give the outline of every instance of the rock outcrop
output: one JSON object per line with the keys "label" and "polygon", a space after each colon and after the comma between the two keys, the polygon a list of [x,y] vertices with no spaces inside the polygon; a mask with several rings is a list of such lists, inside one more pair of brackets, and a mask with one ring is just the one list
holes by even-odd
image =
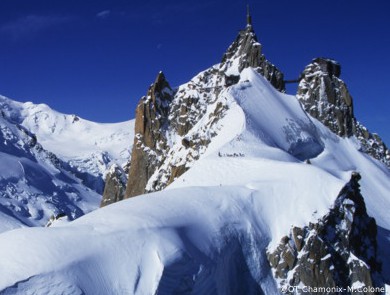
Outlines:
{"label": "rock outcrop", "polygon": [[155,81],[150,87],[146,96],[142,97],[136,109],[135,126],[135,135],[131,158],[131,162],[126,192],[127,197],[135,196],[145,193],[145,188],[148,181],[156,169],[162,162],[167,143],[167,139],[165,133],[168,128],[168,115],[174,94],[163,73],[160,72]]}
{"label": "rock outcrop", "polygon": [[345,83],[339,78],[341,73],[341,66],[336,61],[322,58],[315,58],[304,70],[302,74],[302,79],[299,84],[298,89],[297,96],[308,113],[319,120],[331,130],[340,136],[351,136],[356,128],[353,107],[353,102]]}
{"label": "rock outcrop", "polygon": [[274,65],[267,60],[262,52],[262,45],[259,43],[255,33],[251,24],[248,24],[246,28],[240,31],[236,39],[227,50],[222,59],[221,66],[221,70],[226,72],[227,79],[235,76],[239,76],[239,74],[244,68],[251,67],[253,68],[262,75],[277,89],[283,92],[285,91],[284,76],[282,72]]}
{"label": "rock outcrop", "polygon": [[353,104],[353,100],[344,81],[340,79],[341,72],[341,68],[340,64],[333,60],[324,58],[315,58],[304,70],[298,87],[297,96],[306,111],[313,117],[319,120],[333,132],[340,136],[345,137],[355,136],[360,141],[362,151],[381,161],[390,167],[390,153],[386,146],[379,136],[371,133],[360,123],[356,119],[354,115]]}
{"label": "rock outcrop", "polygon": [[105,206],[119,201],[123,199],[125,195],[126,186],[127,182],[127,178],[126,173],[123,168],[116,164],[113,164],[107,174],[105,180],[105,185],[102,199],[100,207],[104,207]]}
{"label": "rock outcrop", "polygon": [[135,129],[135,136],[125,197],[130,197],[163,189],[186,171],[192,164],[205,151],[210,139],[217,134],[213,127],[223,115],[226,109],[225,102],[219,96],[224,84],[223,77],[215,66],[199,74],[189,82],[174,90],[169,85],[162,73],[157,77],[156,81],[149,89],[147,96],[142,98],[137,107]]}
{"label": "rock outcrop", "polygon": [[[302,228],[296,227],[292,228],[289,235],[283,238],[277,248],[267,255],[275,277],[279,282],[281,289],[285,290],[287,294],[377,294],[371,291],[382,286],[379,274],[381,265],[377,257],[377,228],[375,220],[367,215],[365,204],[358,183],[361,176],[357,173],[353,173],[350,181],[341,191],[329,213],[314,224]],[[295,288],[296,293],[290,292],[297,286],[306,286],[305,289]],[[372,290],[367,292],[357,292],[360,290]],[[310,286],[312,292],[308,291]]]}

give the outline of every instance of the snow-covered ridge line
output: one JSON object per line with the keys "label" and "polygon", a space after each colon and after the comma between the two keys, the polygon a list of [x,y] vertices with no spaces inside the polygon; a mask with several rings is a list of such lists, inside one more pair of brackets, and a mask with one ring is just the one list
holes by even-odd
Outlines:
{"label": "snow-covered ridge line", "polygon": [[[116,158],[127,158],[126,150],[131,146],[131,142],[133,130],[133,120],[117,123],[99,123],[90,121],[83,119],[76,115],[68,115],[57,112],[45,104],[34,104],[31,102],[22,103],[11,100],[3,96],[0,96],[0,105],[4,115],[12,121],[25,127],[37,136],[41,144],[46,148],[59,156],[73,158],[84,153],[88,153],[99,150],[107,150]],[[61,143],[69,143],[64,147]],[[122,144],[123,149],[118,151]]]}

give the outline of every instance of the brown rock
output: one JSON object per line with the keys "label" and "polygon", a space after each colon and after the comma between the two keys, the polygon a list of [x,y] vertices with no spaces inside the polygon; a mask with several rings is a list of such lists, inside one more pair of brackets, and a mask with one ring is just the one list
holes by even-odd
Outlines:
{"label": "brown rock", "polygon": [[122,168],[115,164],[110,168],[110,170],[106,176],[105,185],[104,189],[103,196],[100,207],[103,207],[110,204],[123,200],[125,194],[126,184],[126,178],[125,173]]}
{"label": "brown rock", "polygon": [[126,198],[131,197],[145,193],[145,188],[148,180],[159,165],[156,155],[161,154],[161,150],[165,148],[166,142],[163,130],[168,120],[169,106],[173,98],[173,92],[163,73],[159,72],[155,82],[150,87],[146,97],[141,98],[136,110],[135,127],[135,134],[128,179],[125,196]]}

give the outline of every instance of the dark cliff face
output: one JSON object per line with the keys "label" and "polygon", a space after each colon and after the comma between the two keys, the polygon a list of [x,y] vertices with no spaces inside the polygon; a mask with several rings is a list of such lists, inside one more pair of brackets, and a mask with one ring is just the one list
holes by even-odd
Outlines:
{"label": "dark cliff face", "polygon": [[[381,287],[382,283],[379,274],[381,270],[381,265],[377,257],[377,228],[375,220],[368,216],[363,197],[360,192],[359,184],[360,174],[353,173],[350,181],[341,191],[329,213],[315,223],[303,228],[293,227],[289,235],[283,238],[278,247],[267,255],[275,277],[280,283],[280,287],[286,290],[290,286],[309,286],[313,288],[329,288],[328,291],[319,292],[319,294],[351,294],[345,291],[339,292],[335,291],[337,287],[348,289],[360,286],[371,287]],[[318,292],[306,292],[298,289],[298,294],[314,294]],[[356,294],[376,294],[371,292],[356,292]]]}
{"label": "dark cliff face", "polygon": [[344,137],[355,136],[360,142],[362,151],[381,161],[390,167],[390,153],[386,146],[379,136],[371,133],[355,118],[353,108],[353,100],[344,81],[340,79],[341,72],[341,68],[340,64],[333,60],[324,58],[315,58],[304,70],[298,87],[297,96],[306,111],[312,116],[320,121],[333,132],[338,135]]}

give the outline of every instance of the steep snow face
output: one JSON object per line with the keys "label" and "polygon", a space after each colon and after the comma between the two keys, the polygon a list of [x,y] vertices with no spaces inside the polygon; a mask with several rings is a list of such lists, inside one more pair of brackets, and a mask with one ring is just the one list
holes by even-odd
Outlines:
{"label": "steep snow face", "polygon": [[[352,171],[358,171],[362,176],[361,184],[362,194],[365,198],[369,215],[375,217],[380,227],[390,228],[387,210],[390,200],[388,196],[390,189],[390,173],[386,166],[362,153],[355,138],[341,138],[333,133],[317,120],[308,116],[303,110],[295,97],[277,92],[272,87],[263,77],[250,68],[243,71],[240,82],[228,90],[230,104],[226,116],[218,123],[222,132],[215,137],[210,145],[210,151],[188,171],[168,188],[174,188],[192,186],[217,186],[221,184],[236,184],[246,180],[250,174],[246,173],[247,165],[234,165],[235,161],[269,160],[275,160],[281,163],[281,167],[289,163],[299,163],[304,159],[310,160],[311,164],[343,181],[347,182]],[[270,170],[264,164],[264,170],[259,170],[259,178],[266,177]],[[294,156],[292,146],[301,152]],[[227,159],[225,168],[223,163]]]}
{"label": "steep snow face", "polygon": [[323,151],[322,143],[315,126],[294,97],[283,94],[277,91],[259,74],[250,67],[242,72],[239,85],[232,87],[231,94],[245,111],[248,126],[247,130],[268,145],[282,149],[298,159],[303,160],[309,159],[315,157]]}
{"label": "steep snow face", "polygon": [[75,115],[67,115],[59,113],[53,110],[48,106],[44,104],[37,105],[30,102],[22,103],[11,100],[4,97],[0,96],[0,105],[4,115],[12,121],[24,127],[35,135],[39,143],[47,150],[53,153],[60,159],[69,164],[70,168],[81,177],[86,185],[100,193],[103,191],[103,178],[108,168],[114,163],[122,166],[129,160],[134,132],[134,120],[119,123],[109,124],[97,123],[85,120]]}
{"label": "steep snow face", "polygon": [[[389,261],[388,244],[390,240],[390,224],[386,215],[390,207],[390,173],[382,164],[358,151],[353,139],[340,138],[320,123],[305,114],[294,96],[287,96],[274,91],[264,78],[251,69],[243,70],[239,83],[229,88],[218,97],[228,106],[223,117],[218,122],[216,135],[212,137],[206,150],[185,174],[180,176],[164,191],[122,201],[95,211],[68,224],[59,224],[55,228],[21,229],[0,235],[0,253],[4,253],[0,260],[0,289],[6,294],[25,294],[33,291],[72,294],[95,294],[102,293],[125,294],[167,294],[189,292],[195,294],[279,294],[278,286],[273,278],[265,252],[274,248],[283,236],[289,233],[291,226],[303,227],[327,214],[345,183],[349,181],[353,169],[362,173],[362,193],[366,200],[368,213],[376,219],[380,227],[379,248],[383,261]],[[301,159],[310,159],[311,164],[305,163]],[[24,247],[25,241],[29,241],[29,247]],[[384,275],[389,273],[386,264]]]}

